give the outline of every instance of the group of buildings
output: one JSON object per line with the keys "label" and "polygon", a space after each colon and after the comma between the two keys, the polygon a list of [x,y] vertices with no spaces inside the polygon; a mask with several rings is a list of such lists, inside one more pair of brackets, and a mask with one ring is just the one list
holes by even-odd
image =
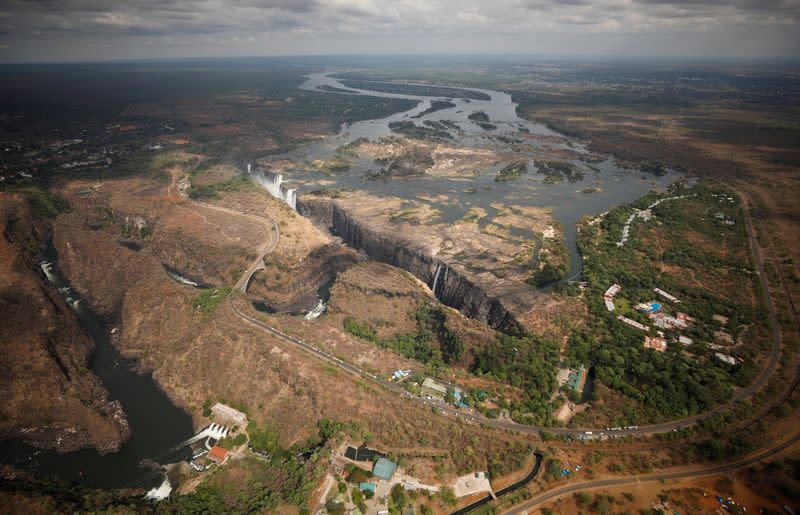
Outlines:
{"label": "group of buildings", "polygon": [[[664,353],[668,347],[668,341],[663,330],[669,330],[676,331],[686,329],[696,320],[684,312],[678,311],[671,315],[665,312],[661,303],[653,300],[635,305],[636,310],[646,315],[655,327],[659,329],[656,336],[645,335],[643,346]],[[603,293],[603,298],[607,311],[615,312],[614,298],[622,289],[620,285],[614,283]],[[650,331],[650,327],[640,322],[619,314],[616,318],[627,325],[646,333]],[[659,288],[652,288],[655,294],[673,304],[680,304],[681,300],[669,293]],[[714,355],[720,360],[731,365],[735,365],[739,362],[731,356],[717,351]],[[691,346],[694,340],[684,335],[677,335],[677,342],[684,346]],[[724,347],[712,345],[713,349],[718,350]]]}

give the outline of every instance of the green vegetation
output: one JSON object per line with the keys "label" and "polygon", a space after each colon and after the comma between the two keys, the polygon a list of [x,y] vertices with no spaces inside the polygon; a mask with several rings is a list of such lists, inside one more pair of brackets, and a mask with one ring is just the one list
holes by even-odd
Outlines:
{"label": "green vegetation", "polygon": [[527,162],[523,160],[519,160],[508,164],[499,171],[495,178],[495,182],[505,182],[517,180],[524,174],[528,172]]}
{"label": "green vegetation", "polygon": [[240,433],[232,438],[224,438],[218,441],[217,445],[229,450],[244,445],[247,441],[247,437],[244,433]]}
{"label": "green vegetation", "polygon": [[467,210],[467,211],[462,218],[461,221],[467,223],[477,223],[484,214],[480,209],[471,208]]}
{"label": "green vegetation", "polygon": [[343,321],[343,328],[349,333],[356,337],[373,343],[377,341],[377,333],[371,326],[361,323],[351,316],[347,316]]}
{"label": "green vegetation", "polygon": [[401,154],[397,156],[383,159],[376,159],[376,163],[386,165],[386,167],[377,172],[370,172],[365,174],[364,178],[373,180],[378,179],[387,179],[393,177],[415,176],[424,175],[428,168],[434,165],[434,161],[430,150],[422,147],[412,147],[407,149]]}
{"label": "green vegetation", "polygon": [[340,155],[336,155],[317,164],[316,168],[320,171],[327,173],[334,173],[346,171],[350,169],[353,163],[348,159]]}
{"label": "green vegetation", "polygon": [[468,114],[468,119],[475,123],[483,129],[488,131],[497,129],[497,126],[491,123],[489,117],[485,112],[481,111],[475,111],[469,115]]}
{"label": "green vegetation", "polygon": [[440,488],[439,496],[443,503],[448,506],[455,506],[457,501],[455,494],[452,488],[448,486],[444,486]]}
{"label": "green vegetation", "polygon": [[246,176],[241,175],[221,182],[209,184],[192,184],[188,193],[189,197],[194,200],[207,200],[220,198],[219,192],[227,192],[240,191],[253,187],[253,184]]}
{"label": "green vegetation", "polygon": [[60,214],[70,212],[70,207],[68,201],[62,197],[50,191],[33,187],[11,190],[11,192],[21,193],[25,198],[30,208],[33,215],[38,218],[53,219]]}
{"label": "green vegetation", "polygon": [[452,139],[453,137],[447,130],[437,127],[423,126],[416,125],[413,121],[399,121],[391,122],[387,125],[391,131],[398,134],[402,134],[408,137],[412,138],[435,141],[443,139]]}
{"label": "green vegetation", "polygon": [[565,277],[569,270],[569,252],[563,240],[564,239],[542,239],[542,250],[540,250],[537,264],[538,268],[526,281],[529,285],[539,288],[546,286]]}
{"label": "green vegetation", "polygon": [[451,108],[456,106],[456,104],[450,101],[446,100],[431,100],[431,106],[412,117],[415,118],[420,118],[428,114],[441,110]]}
{"label": "green vegetation", "polygon": [[232,290],[231,288],[221,287],[206,290],[192,301],[192,305],[195,310],[199,312],[203,320],[208,320],[215,311],[221,302],[229,295]]}
{"label": "green vegetation", "polygon": [[[598,381],[628,398],[618,423],[668,420],[707,410],[730,399],[733,387],[748,385],[754,378],[768,338],[767,315],[764,306],[750,306],[752,288],[758,288],[757,279],[749,273],[748,242],[737,206],[722,205],[706,185],[701,184],[688,191],[679,186],[671,194],[697,196],[661,203],[654,210],[657,222],[634,222],[628,242],[622,248],[616,245],[624,223],[634,207],[643,209],[659,197],[652,193],[632,205],[611,210],[597,225],[581,224],[579,234],[579,248],[586,258],[584,276],[591,286],[586,296],[590,313],[587,330],[577,331],[569,338],[568,351],[569,363],[594,363]],[[618,322],[616,314],[647,320],[629,306],[639,302],[653,300],[653,287],[660,287],[681,299],[679,309],[697,320],[681,332],[666,330],[666,337],[673,340],[680,333],[695,341],[690,347],[672,343],[664,353],[643,348],[643,333]],[[716,313],[730,318],[724,328],[734,336],[743,335],[743,345],[729,352],[743,359],[744,363],[732,367],[715,358],[711,344],[722,324],[713,318]],[[608,313],[602,302],[603,291],[615,282],[623,286],[615,313]],[[707,212],[724,209],[736,223],[726,227]],[[677,272],[666,273],[658,263],[663,263]],[[720,252],[720,245],[732,250]],[[665,309],[675,309],[667,301]]]}
{"label": "green vegetation", "polygon": [[468,119],[477,122],[489,122],[490,120],[489,116],[484,112],[479,110],[477,111],[473,111],[469,116],[468,114]]}
{"label": "green vegetation", "polygon": [[[448,327],[446,314],[441,306],[425,302],[413,313],[417,323],[417,330],[410,333],[394,335],[384,339],[378,339],[376,330],[369,324],[359,322],[353,317],[344,318],[343,326],[346,331],[359,338],[377,344],[382,347],[390,349],[408,358],[414,359],[435,368],[456,362],[460,358],[464,348],[464,341]],[[433,343],[434,338],[439,345]]]}
{"label": "green vegetation", "polygon": [[345,156],[356,157],[358,156],[357,149],[361,144],[369,143],[369,138],[364,137],[360,137],[345,145],[340,146],[336,151],[338,155],[339,154]]}
{"label": "green vegetation", "polygon": [[472,370],[476,374],[490,377],[519,388],[523,391],[523,398],[517,402],[510,402],[507,407],[513,419],[522,423],[537,424],[548,424],[553,422],[549,402],[550,396],[556,387],[556,365],[559,360],[559,344],[555,340],[533,336],[511,336],[498,332],[495,341],[477,350]]}
{"label": "green vegetation", "polygon": [[390,221],[404,221],[413,220],[420,209],[416,207],[409,207],[396,212],[390,215]]}
{"label": "green vegetation", "polygon": [[583,174],[575,164],[569,162],[559,161],[547,161],[537,160],[535,163],[538,173],[545,175],[544,183],[551,184],[563,181],[565,178],[570,182],[577,182],[583,179]]}
{"label": "green vegetation", "polygon": [[460,98],[480,100],[489,100],[492,98],[485,93],[456,88],[449,88],[434,86],[411,84],[404,84],[388,82],[381,82],[365,80],[361,80],[343,79],[342,84],[349,88],[369,90],[388,93],[392,93],[419,96],[426,96],[450,98]]}
{"label": "green vegetation", "polygon": [[[326,463],[316,457],[327,446],[330,439],[341,431],[348,428],[347,424],[324,419],[318,422],[319,432],[307,440],[288,448],[282,447],[274,436],[274,429],[259,430],[251,425],[251,442],[254,448],[268,454],[268,460],[251,456],[237,461],[216,474],[207,476],[193,493],[169,498],[158,507],[170,513],[226,513],[235,512],[246,513],[274,511],[276,507],[287,504],[298,506],[302,512],[308,509],[306,503],[317,479],[326,469]],[[246,473],[246,481],[241,481],[239,473],[233,483],[225,474],[229,472],[242,472]]]}

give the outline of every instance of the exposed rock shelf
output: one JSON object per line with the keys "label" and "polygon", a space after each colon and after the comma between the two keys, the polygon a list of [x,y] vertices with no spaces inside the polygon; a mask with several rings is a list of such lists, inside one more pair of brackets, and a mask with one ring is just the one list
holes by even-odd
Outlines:
{"label": "exposed rock shelf", "polygon": [[479,320],[499,330],[512,331],[517,329],[519,325],[513,314],[502,301],[468,278],[459,265],[451,265],[432,256],[422,244],[412,242],[362,222],[352,215],[336,200],[310,196],[297,199],[298,212],[319,224],[331,228],[350,245],[362,251],[373,259],[399,267],[413,274],[432,288],[439,301],[460,311],[466,316]]}

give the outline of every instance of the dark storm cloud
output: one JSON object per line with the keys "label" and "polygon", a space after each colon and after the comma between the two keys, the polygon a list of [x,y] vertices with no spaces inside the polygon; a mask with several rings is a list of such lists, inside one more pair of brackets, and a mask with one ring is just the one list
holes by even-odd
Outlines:
{"label": "dark storm cloud", "polygon": [[0,60],[35,58],[99,58],[121,56],[237,55],[265,53],[452,52],[556,51],[560,52],[657,53],[700,54],[705,51],[770,55],[776,52],[788,55],[797,55],[800,0],[492,0],[194,0],[131,0],[114,2],[103,0],[5,0],[0,5]]}

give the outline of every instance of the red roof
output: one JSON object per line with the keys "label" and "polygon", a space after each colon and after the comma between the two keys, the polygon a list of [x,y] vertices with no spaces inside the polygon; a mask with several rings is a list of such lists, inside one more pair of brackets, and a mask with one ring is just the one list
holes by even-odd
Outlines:
{"label": "red roof", "polygon": [[208,454],[209,458],[217,462],[221,462],[224,461],[228,454],[227,450],[221,447],[217,446],[213,446]]}

